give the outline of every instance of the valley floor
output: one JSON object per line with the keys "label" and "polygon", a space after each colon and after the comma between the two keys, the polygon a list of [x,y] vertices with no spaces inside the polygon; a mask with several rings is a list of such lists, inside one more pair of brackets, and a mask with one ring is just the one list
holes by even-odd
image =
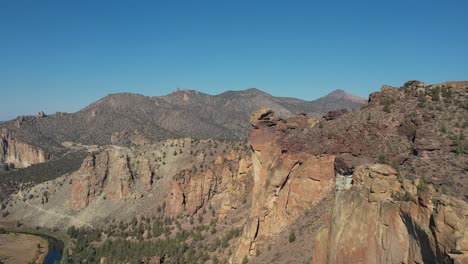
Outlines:
{"label": "valley floor", "polygon": [[43,263],[44,259],[47,254],[48,241],[37,236],[26,234],[19,234],[9,233],[7,234],[0,234],[0,263]]}

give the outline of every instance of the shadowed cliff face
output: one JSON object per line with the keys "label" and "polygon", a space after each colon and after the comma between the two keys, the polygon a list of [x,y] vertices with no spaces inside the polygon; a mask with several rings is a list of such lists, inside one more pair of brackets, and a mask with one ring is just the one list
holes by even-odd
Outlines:
{"label": "shadowed cliff face", "polygon": [[41,163],[47,161],[47,157],[43,150],[37,147],[18,141],[7,129],[3,129],[0,140],[0,163],[4,163],[12,167],[21,168],[27,167],[33,164]]}

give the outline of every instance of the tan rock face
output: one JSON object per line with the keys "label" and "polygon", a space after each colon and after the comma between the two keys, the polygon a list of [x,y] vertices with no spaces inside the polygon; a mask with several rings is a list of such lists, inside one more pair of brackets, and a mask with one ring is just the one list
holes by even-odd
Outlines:
{"label": "tan rock face", "polygon": [[[359,166],[353,174],[354,181],[351,190],[337,193],[330,224],[318,234],[313,245],[313,255],[314,263],[450,263],[454,260],[462,263],[467,260],[468,254],[466,243],[468,224],[466,218],[468,206],[462,201],[439,194],[430,189],[416,197],[412,193],[411,183],[407,182],[400,183],[395,170],[388,165],[377,164],[365,166]],[[401,195],[407,191],[406,197]]]}
{"label": "tan rock face", "polygon": [[72,190],[70,200],[70,206],[72,209],[79,210],[85,207],[99,195],[104,194],[106,198],[116,200],[125,198],[130,196],[138,184],[143,185],[149,191],[152,186],[152,179],[153,173],[149,165],[148,160],[129,156],[125,149],[113,148],[109,148],[99,153],[92,153],[84,160],[77,176],[74,177],[72,183]]}
{"label": "tan rock face", "polygon": [[261,113],[253,114],[251,122],[253,128],[250,133],[250,140],[254,153],[253,159],[254,169],[254,186],[252,192],[252,207],[241,239],[233,259],[234,262],[239,261],[245,256],[253,255],[257,248],[263,247],[268,240],[287,228],[295,219],[304,214],[306,210],[317,204],[329,193],[334,189],[334,163],[335,157],[331,155],[307,155],[306,153],[294,152],[283,145],[279,147],[275,141],[279,134],[289,129],[313,125],[314,122],[304,116],[299,116],[287,122],[274,118],[269,110],[261,110]]}
{"label": "tan rock face", "polygon": [[[159,146],[142,146],[134,149],[113,146],[96,153],[89,154],[72,180],[72,190],[70,200],[70,208],[77,210],[83,209],[100,196],[110,200],[117,201],[133,198],[137,199],[154,190],[155,204],[160,205],[166,202],[164,213],[171,216],[186,215],[193,215],[201,208],[209,204],[214,207],[218,218],[222,218],[246,202],[246,196],[251,191],[253,168],[250,154],[244,150],[237,148],[221,149],[215,152],[214,145],[222,142],[201,142],[196,151],[192,149],[190,138],[164,142]],[[210,145],[213,149],[206,151],[205,147]]]}
{"label": "tan rock face", "polygon": [[247,186],[252,174],[252,167],[249,155],[243,158],[237,150],[223,155],[218,155],[212,163],[212,164],[205,168],[192,167],[192,169],[180,171],[173,179],[166,197],[166,214],[175,216],[183,214],[188,215],[192,215],[205,205],[217,195],[216,199],[220,204],[220,209],[217,215],[222,218],[228,213],[242,204],[248,188]]}
{"label": "tan rock face", "polygon": [[33,164],[41,163],[47,161],[47,156],[42,149],[36,147],[29,144],[23,143],[15,139],[13,135],[7,130],[3,128],[0,140],[0,163],[12,164],[18,168],[22,168],[27,167]]}

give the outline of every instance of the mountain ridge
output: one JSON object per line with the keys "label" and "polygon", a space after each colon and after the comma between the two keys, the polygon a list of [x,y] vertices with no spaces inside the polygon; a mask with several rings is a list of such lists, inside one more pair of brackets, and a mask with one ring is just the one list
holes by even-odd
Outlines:
{"label": "mountain ridge", "polygon": [[44,149],[54,157],[65,149],[60,145],[64,142],[72,142],[90,145],[105,145],[110,144],[125,145],[140,144],[158,141],[164,139],[182,137],[228,139],[244,139],[249,127],[248,122],[250,113],[261,107],[268,107],[275,110],[279,116],[288,117],[298,113],[305,113],[316,116],[338,108],[356,109],[363,104],[340,98],[327,99],[327,103],[291,98],[275,97],[254,87],[243,91],[229,91],[216,95],[210,95],[194,90],[183,90],[179,89],[165,96],[149,96],[133,93],[118,93],[110,94],[73,113],[58,113],[47,115],[42,112],[35,116],[20,116],[15,119],[0,124],[0,129],[6,129],[19,141]]}

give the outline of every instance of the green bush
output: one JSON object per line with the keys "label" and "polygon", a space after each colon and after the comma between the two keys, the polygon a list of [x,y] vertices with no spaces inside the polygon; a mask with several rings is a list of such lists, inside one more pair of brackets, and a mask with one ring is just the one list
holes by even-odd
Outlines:
{"label": "green bush", "polygon": [[415,198],[412,194],[407,191],[403,192],[399,192],[395,193],[393,198],[398,201],[403,201],[407,202],[410,201],[414,201],[415,199]]}
{"label": "green bush", "polygon": [[293,229],[290,231],[289,238],[289,242],[291,243],[295,241],[296,239],[295,231]]}
{"label": "green bush", "polygon": [[429,185],[426,178],[424,176],[422,177],[421,177],[417,186],[418,195],[424,193],[428,192],[429,190]]}

